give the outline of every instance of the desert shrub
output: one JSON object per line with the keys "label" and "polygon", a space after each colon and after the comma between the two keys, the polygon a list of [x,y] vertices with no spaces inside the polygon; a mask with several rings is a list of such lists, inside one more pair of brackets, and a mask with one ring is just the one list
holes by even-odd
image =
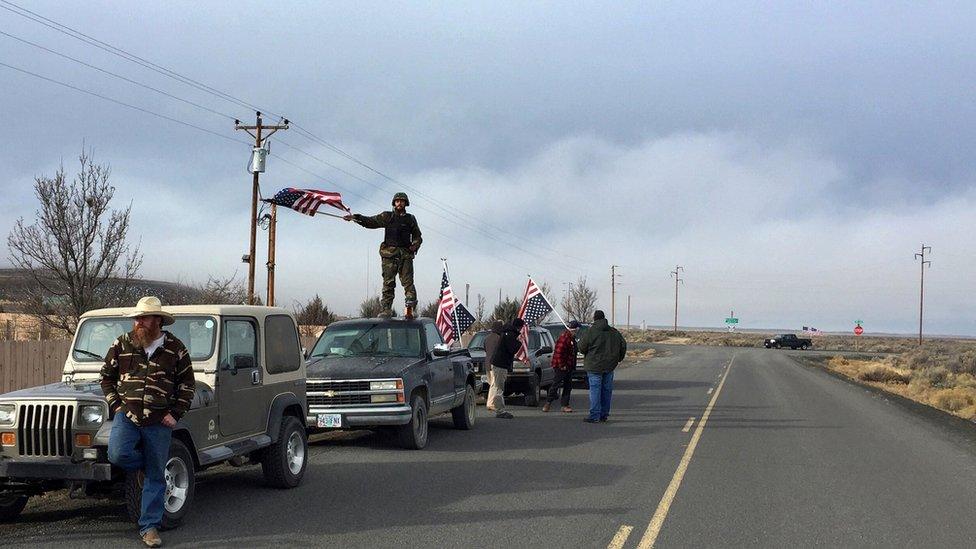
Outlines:
{"label": "desert shrub", "polygon": [[950,371],[946,368],[938,365],[937,367],[927,368],[920,370],[915,373],[915,377],[922,379],[927,384],[932,387],[946,387],[948,383]]}
{"label": "desert shrub", "polygon": [[882,365],[873,365],[858,373],[857,378],[863,381],[886,383],[894,383],[905,384],[909,383],[911,376],[889,367]]}
{"label": "desert shrub", "polygon": [[950,356],[947,365],[948,369],[954,373],[959,374],[965,373],[968,374],[976,374],[976,352],[972,351],[965,351],[958,354],[954,354]]}
{"label": "desert shrub", "polygon": [[974,398],[971,392],[959,389],[948,390],[942,391],[935,395],[933,404],[940,408],[951,411],[958,411],[974,404]]}

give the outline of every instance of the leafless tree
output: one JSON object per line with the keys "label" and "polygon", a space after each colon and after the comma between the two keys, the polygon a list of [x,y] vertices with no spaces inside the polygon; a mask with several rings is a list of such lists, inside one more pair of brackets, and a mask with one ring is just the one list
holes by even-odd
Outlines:
{"label": "leafless tree", "polygon": [[567,317],[583,321],[587,321],[591,319],[596,307],[598,298],[596,290],[587,285],[587,281],[585,277],[580,277],[575,284],[572,285],[562,300],[561,305]]}
{"label": "leafless tree", "polygon": [[474,313],[475,318],[478,323],[482,323],[485,321],[486,309],[486,298],[480,294],[478,294],[476,307]]}
{"label": "leafless tree", "polygon": [[109,208],[116,188],[109,183],[110,167],[94,163],[90,150],[79,155],[80,169],[73,181],[68,182],[63,164],[53,177],[35,177],[34,191],[39,204],[35,221],[29,225],[20,217],[7,237],[11,264],[26,272],[28,280],[21,297],[25,310],[48,328],[56,328],[73,335],[80,315],[91,309],[121,305],[130,301],[131,286],[137,276],[142,260],[138,244],[133,246],[128,243],[131,204],[121,209]]}

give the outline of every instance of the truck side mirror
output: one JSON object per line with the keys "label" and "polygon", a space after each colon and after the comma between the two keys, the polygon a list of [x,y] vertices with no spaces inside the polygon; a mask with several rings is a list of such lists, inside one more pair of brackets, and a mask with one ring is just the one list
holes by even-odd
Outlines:
{"label": "truck side mirror", "polygon": [[553,352],[553,348],[549,346],[543,346],[536,351],[536,356],[541,356],[547,354],[549,354]]}
{"label": "truck side mirror", "polygon": [[448,356],[450,353],[450,347],[446,344],[435,344],[432,351],[433,356],[440,357]]}

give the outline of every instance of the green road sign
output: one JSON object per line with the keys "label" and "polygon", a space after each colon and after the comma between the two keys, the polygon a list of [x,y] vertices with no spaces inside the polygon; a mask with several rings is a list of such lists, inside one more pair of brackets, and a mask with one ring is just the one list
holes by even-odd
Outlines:
{"label": "green road sign", "polygon": [[731,318],[726,318],[725,321],[726,324],[736,324],[740,321],[739,320],[738,318],[730,317]]}

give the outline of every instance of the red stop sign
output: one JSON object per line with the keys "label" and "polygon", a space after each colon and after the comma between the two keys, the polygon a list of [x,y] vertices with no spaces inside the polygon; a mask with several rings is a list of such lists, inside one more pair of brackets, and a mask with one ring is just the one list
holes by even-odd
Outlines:
{"label": "red stop sign", "polygon": [[858,325],[854,329],[854,333],[859,336],[862,335],[863,331],[864,331],[862,327]]}

